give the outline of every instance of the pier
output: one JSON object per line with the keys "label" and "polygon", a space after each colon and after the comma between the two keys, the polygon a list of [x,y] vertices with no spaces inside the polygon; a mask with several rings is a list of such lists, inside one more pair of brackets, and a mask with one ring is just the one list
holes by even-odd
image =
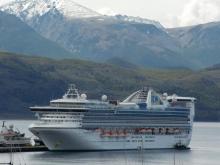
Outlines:
{"label": "pier", "polygon": [[48,151],[48,148],[45,146],[26,146],[22,147],[11,147],[13,148],[9,147],[0,147],[0,153],[16,152],[35,152],[44,151]]}

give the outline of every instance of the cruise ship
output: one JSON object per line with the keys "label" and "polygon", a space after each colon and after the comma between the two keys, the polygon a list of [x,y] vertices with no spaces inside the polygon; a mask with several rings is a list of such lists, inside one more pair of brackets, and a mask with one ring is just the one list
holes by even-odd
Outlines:
{"label": "cruise ship", "polygon": [[169,96],[167,93],[160,94],[150,88],[144,88],[133,93],[123,101],[116,101],[108,100],[107,96],[103,95],[100,100],[94,100],[88,99],[86,94],[80,94],[74,85],[70,85],[70,87],[61,99],[52,100],[48,106],[38,106],[30,107],[31,111],[35,113],[38,120],[29,126],[29,130],[43,141],[50,151],[83,151],[106,150],[158,149],[166,149],[180,147],[188,147],[191,140],[195,108],[194,106],[196,99],[192,97],[182,97],[175,94]]}

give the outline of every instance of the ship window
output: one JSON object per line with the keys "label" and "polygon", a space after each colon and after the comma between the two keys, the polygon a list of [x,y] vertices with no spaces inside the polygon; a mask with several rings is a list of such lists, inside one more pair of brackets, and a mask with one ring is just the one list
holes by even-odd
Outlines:
{"label": "ship window", "polygon": [[161,99],[158,95],[153,94],[151,97],[152,106],[153,105],[163,105],[163,103]]}

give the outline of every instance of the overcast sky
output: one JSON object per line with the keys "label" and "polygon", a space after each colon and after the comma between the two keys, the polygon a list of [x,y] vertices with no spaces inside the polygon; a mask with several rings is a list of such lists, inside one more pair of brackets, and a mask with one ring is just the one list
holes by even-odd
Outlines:
{"label": "overcast sky", "polygon": [[[109,15],[120,14],[132,16],[139,16],[145,18],[152,19],[160,22],[163,26],[168,27],[186,26],[216,21],[220,21],[220,0],[71,0],[73,1],[99,12],[103,14]],[[13,1],[15,0],[0,0],[0,5],[6,2]]]}

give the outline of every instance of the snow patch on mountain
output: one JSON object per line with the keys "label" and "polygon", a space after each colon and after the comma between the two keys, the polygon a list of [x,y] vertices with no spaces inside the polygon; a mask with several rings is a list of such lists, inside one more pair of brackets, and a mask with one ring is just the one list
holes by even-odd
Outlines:
{"label": "snow patch on mountain", "polygon": [[[37,18],[49,12],[57,12],[65,18],[69,19],[80,18],[87,18],[98,17],[104,19],[105,17],[104,15],[100,14],[99,13],[81,5],[76,3],[72,0],[1,0],[0,5],[0,10],[4,11],[8,13],[13,14],[22,19],[23,21],[28,22],[28,24],[34,20],[36,21]],[[116,16],[111,16],[118,20],[123,21],[139,23],[148,24],[152,24],[156,26],[156,27],[160,29],[165,30],[164,28],[159,22],[139,17],[128,16],[124,15],[114,15]]]}
{"label": "snow patch on mountain", "polygon": [[34,17],[42,16],[43,15],[49,11],[57,10],[61,15],[62,15],[67,18],[84,18],[95,17],[100,16],[100,14],[92,10],[78,4],[71,0],[15,0],[9,3],[3,3],[0,8],[0,10],[4,11],[8,13],[13,14],[19,17],[23,20],[28,20]]}
{"label": "snow patch on mountain", "polygon": [[116,15],[115,18],[122,21],[132,22],[137,23],[148,24],[152,24],[158,28],[164,30],[166,29],[160,24],[160,23],[156,21],[143,18],[139,17],[130,16],[124,15]]}

